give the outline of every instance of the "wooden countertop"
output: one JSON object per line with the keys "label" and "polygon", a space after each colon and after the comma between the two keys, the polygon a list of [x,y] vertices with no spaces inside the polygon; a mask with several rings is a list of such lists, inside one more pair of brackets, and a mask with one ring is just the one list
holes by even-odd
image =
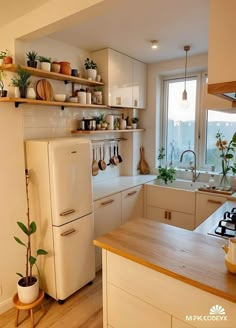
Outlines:
{"label": "wooden countertop", "polygon": [[224,263],[224,258],[225,254],[221,247],[222,245],[227,244],[226,240],[209,236],[179,228],[145,218],[137,218],[102,236],[98,237],[94,241],[95,245],[167,275],[196,287],[233,302],[236,302],[236,276],[228,272]]}

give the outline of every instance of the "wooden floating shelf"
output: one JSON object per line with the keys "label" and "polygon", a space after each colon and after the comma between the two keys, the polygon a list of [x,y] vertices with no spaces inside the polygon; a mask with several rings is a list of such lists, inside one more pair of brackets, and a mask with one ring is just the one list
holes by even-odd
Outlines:
{"label": "wooden floating shelf", "polygon": [[145,130],[143,129],[127,129],[123,130],[72,130],[71,133],[74,134],[84,135],[93,134],[99,134],[110,133],[131,132],[141,132]]}
{"label": "wooden floating shelf", "polygon": [[91,105],[85,104],[76,103],[68,102],[50,101],[40,100],[25,98],[18,98],[2,97],[1,99],[0,97],[0,102],[14,102],[16,109],[21,104],[43,105],[48,106],[60,106],[63,110],[65,106],[66,107],[85,108],[102,109],[111,109],[111,108],[105,105],[89,104]]}
{"label": "wooden floating shelf", "polygon": [[[105,83],[90,80],[78,77],[76,77],[59,73],[45,71],[41,69],[28,67],[29,66],[20,65],[21,67],[31,73],[31,75],[50,79],[58,80],[66,82],[71,82],[83,85],[90,86],[103,86],[104,84]],[[4,65],[0,66],[0,69],[11,72],[16,72],[17,70],[18,65],[16,64],[6,64],[8,65]]]}

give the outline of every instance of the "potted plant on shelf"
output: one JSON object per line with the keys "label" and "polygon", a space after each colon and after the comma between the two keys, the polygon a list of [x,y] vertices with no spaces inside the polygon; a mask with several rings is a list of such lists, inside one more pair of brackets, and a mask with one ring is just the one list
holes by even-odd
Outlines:
{"label": "potted plant on shelf", "polygon": [[27,66],[30,67],[36,68],[37,66],[37,52],[33,50],[26,53],[27,60],[28,58],[27,62]]}
{"label": "potted plant on shelf", "polygon": [[93,90],[93,103],[96,104],[100,104],[101,106],[102,102],[102,87],[100,86],[96,87],[94,87]]}
{"label": "potted plant on shelf", "polygon": [[20,97],[22,98],[26,98],[27,92],[27,88],[29,87],[31,80],[30,82],[31,73],[24,69],[19,65],[18,64],[17,72],[16,70],[17,75],[11,79],[11,85],[19,88]]}
{"label": "potted plant on shelf", "polygon": [[169,180],[172,183],[175,178],[176,171],[170,164],[169,168],[166,164],[163,168],[162,166],[162,162],[165,157],[165,149],[162,147],[163,148],[159,149],[159,153],[158,158],[159,162],[157,179],[164,181],[165,185],[166,183],[167,185]]}
{"label": "potted plant on shelf", "polygon": [[139,120],[137,117],[133,117],[132,120],[132,128],[135,129],[137,128],[137,124]]}
{"label": "potted plant on shelf", "polygon": [[42,56],[39,56],[38,59],[40,63],[40,67],[42,70],[49,71],[50,73],[51,69],[51,58]]}
{"label": "potted plant on shelf", "polygon": [[4,84],[3,79],[5,76],[5,74],[3,70],[0,70],[0,97],[6,97],[7,95],[7,90],[4,90]]}
{"label": "potted plant on shelf", "polygon": [[0,51],[0,65],[3,65],[4,63],[4,58],[6,57],[7,53],[7,49],[4,51]]}
{"label": "potted plant on shelf", "polygon": [[17,285],[18,297],[21,302],[27,304],[34,302],[38,298],[39,292],[39,286],[38,277],[33,276],[33,266],[35,265],[38,270],[37,263],[37,256],[49,254],[44,249],[38,249],[35,256],[32,255],[32,235],[36,233],[37,227],[35,221],[31,222],[30,218],[29,199],[29,192],[28,187],[30,178],[27,169],[25,175],[26,190],[27,208],[27,221],[26,225],[22,222],[18,221],[17,224],[25,235],[27,236],[27,241],[24,243],[20,238],[13,236],[17,243],[25,247],[26,251],[25,275],[24,276],[20,273],[16,273],[21,277]]}
{"label": "potted plant on shelf", "polygon": [[84,63],[85,70],[87,71],[87,78],[94,81],[96,80],[97,72],[97,65],[94,61],[89,59],[90,58],[86,58],[85,62]]}

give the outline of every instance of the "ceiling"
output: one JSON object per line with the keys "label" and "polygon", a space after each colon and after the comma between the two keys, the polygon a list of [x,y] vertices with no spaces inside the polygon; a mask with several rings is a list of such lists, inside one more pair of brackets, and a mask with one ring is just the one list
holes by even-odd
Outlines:
{"label": "ceiling", "polygon": [[[191,45],[189,56],[208,52],[209,0],[128,0],[104,0],[104,1],[85,10],[78,18],[76,22],[72,19],[68,27],[56,31],[48,36],[54,39],[89,51],[93,51],[108,47],[112,48],[146,63],[150,63],[184,57],[185,53],[183,49],[184,45]],[[9,8],[9,20],[15,19],[24,13],[26,13],[25,8],[30,11],[48,1],[46,0],[21,0],[18,10],[11,12]],[[158,40],[159,46],[157,50],[152,50],[150,41],[154,39]],[[0,17],[1,26],[8,16],[1,10]],[[11,4],[4,1],[4,10]]]}

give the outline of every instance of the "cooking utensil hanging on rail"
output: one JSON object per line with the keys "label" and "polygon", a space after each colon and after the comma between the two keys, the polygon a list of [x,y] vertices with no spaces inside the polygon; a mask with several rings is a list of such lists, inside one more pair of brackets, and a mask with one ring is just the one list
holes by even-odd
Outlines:
{"label": "cooking utensil hanging on rail", "polygon": [[107,165],[106,164],[104,160],[105,156],[105,150],[104,146],[102,147],[100,147],[100,159],[98,163],[99,169],[103,171],[104,170],[105,170]]}
{"label": "cooking utensil hanging on rail", "polygon": [[94,176],[98,175],[99,171],[98,162],[97,164],[96,155],[96,150],[97,149],[93,148],[93,154],[92,169],[92,175]]}

